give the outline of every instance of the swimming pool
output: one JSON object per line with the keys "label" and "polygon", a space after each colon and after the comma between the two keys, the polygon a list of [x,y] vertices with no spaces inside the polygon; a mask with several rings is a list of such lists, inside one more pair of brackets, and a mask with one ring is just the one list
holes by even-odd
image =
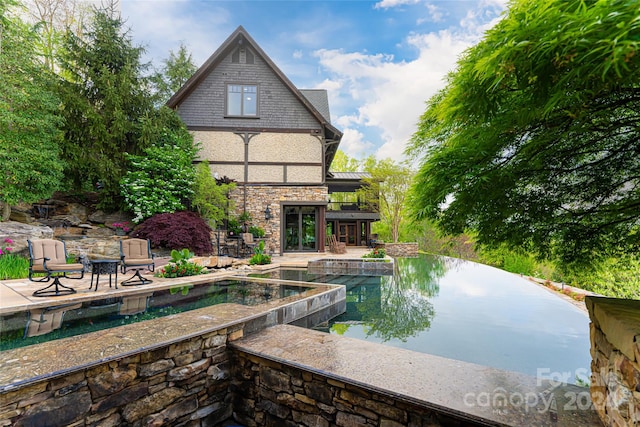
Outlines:
{"label": "swimming pool", "polygon": [[302,280],[345,284],[347,292],[347,309],[345,313],[316,328],[332,333],[511,371],[573,383],[578,379],[589,380],[590,362],[589,316],[577,307],[544,288],[516,275],[485,265],[446,257],[423,256],[416,258],[397,258],[394,276],[369,277],[361,276],[311,275],[302,270],[281,271],[278,275],[283,279]]}
{"label": "swimming pool", "polygon": [[244,305],[257,305],[301,294],[306,291],[313,289],[312,285],[304,286],[276,281],[255,281],[240,279],[227,279],[206,283],[181,285],[167,288],[144,291],[131,295],[62,304],[50,307],[21,311],[0,316],[0,351],[54,340],[166,316],[223,303],[232,303]]}

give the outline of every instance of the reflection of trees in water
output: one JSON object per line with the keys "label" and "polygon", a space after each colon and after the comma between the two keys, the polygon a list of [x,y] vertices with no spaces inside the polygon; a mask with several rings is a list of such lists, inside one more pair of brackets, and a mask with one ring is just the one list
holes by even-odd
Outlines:
{"label": "reflection of trees in water", "polygon": [[[439,280],[446,271],[445,265],[441,258],[426,256],[415,258],[401,258],[395,259],[394,276],[383,276],[379,285],[359,286],[347,291],[348,305],[355,305],[356,311],[348,310],[346,316],[340,316],[337,321],[344,321],[355,320],[364,325],[367,336],[374,335],[384,341],[396,338],[403,341],[430,327],[431,320],[435,314],[430,298],[439,294]],[[331,329],[337,333],[343,334],[347,329],[344,324],[337,324]]]}

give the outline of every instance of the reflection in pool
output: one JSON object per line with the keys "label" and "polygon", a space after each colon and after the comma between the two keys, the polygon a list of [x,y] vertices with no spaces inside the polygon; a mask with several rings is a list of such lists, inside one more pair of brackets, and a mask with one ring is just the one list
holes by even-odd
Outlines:
{"label": "reflection in pool", "polygon": [[40,309],[34,309],[0,316],[0,351],[87,333],[179,313],[222,303],[232,303],[246,305],[256,305],[286,297],[296,295],[313,288],[309,286],[299,286],[278,282],[261,282],[241,280],[222,280],[216,282],[179,286],[162,290],[150,290],[149,292],[98,300],[65,304]]}
{"label": "reflection in pool", "polygon": [[[423,256],[416,258],[397,258],[395,276],[369,277],[348,276],[308,277],[307,280],[328,281],[345,284],[347,288],[347,311],[334,319],[323,329],[335,334],[377,342],[421,352],[493,367],[572,382],[578,377],[582,380],[588,380],[590,361],[589,319],[586,313],[548,290],[516,275],[481,264],[443,257]],[[298,272],[282,273],[284,275],[305,274]]]}

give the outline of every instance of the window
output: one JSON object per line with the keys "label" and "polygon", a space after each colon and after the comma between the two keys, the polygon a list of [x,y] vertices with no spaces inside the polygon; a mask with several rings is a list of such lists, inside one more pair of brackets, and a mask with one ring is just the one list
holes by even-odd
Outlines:
{"label": "window", "polygon": [[258,94],[256,85],[243,85],[229,84],[227,87],[227,116],[238,116],[257,117],[257,100]]}

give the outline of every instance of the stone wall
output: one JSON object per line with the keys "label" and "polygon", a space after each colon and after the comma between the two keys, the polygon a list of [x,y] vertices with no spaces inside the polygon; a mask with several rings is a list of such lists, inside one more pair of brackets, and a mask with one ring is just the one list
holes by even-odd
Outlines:
{"label": "stone wall", "polygon": [[287,365],[264,359],[235,350],[231,355],[232,373],[232,381],[231,388],[233,397],[234,419],[247,427],[268,426],[295,426],[324,427],[335,426],[352,427],[369,425],[384,427],[399,427],[408,425],[414,427],[429,427],[463,425],[473,426],[473,423],[462,424],[457,420],[443,414],[355,385],[339,381]]}
{"label": "stone wall", "polygon": [[640,422],[640,317],[640,301],[587,296],[586,302],[590,317],[592,369],[590,390],[593,403],[600,418],[606,426],[637,426]]}
{"label": "stone wall", "polygon": [[[245,187],[239,186],[231,193],[231,197],[234,201],[236,212],[231,215],[240,215],[243,211],[245,196],[244,192],[246,187],[246,211],[253,217],[252,225],[259,226],[265,230],[267,239],[265,243],[266,251],[270,254],[277,254],[281,252],[280,242],[281,224],[281,208],[283,204],[299,202],[318,202],[318,204],[326,204],[327,198],[327,187],[323,186],[254,186],[248,185]],[[266,222],[264,213],[267,206],[269,206],[272,218]],[[319,231],[323,233],[324,229]]]}
{"label": "stone wall", "polygon": [[218,426],[232,414],[231,402],[228,395],[229,379],[229,358],[226,345],[227,341],[239,338],[243,335],[242,326],[234,326],[177,343],[88,368],[65,376],[40,382],[0,395],[0,426],[34,426],[38,425],[99,426],[103,427],[124,425],[135,426],[158,425]]}
{"label": "stone wall", "polygon": [[394,269],[394,263],[392,259],[378,259],[372,258],[366,259],[331,259],[324,258],[322,259],[308,261],[307,270],[309,274],[337,274],[373,276],[393,275]]}
{"label": "stone wall", "polygon": [[388,255],[394,257],[414,257],[418,255],[418,243],[414,242],[412,243],[385,243],[384,248],[387,254]]}

